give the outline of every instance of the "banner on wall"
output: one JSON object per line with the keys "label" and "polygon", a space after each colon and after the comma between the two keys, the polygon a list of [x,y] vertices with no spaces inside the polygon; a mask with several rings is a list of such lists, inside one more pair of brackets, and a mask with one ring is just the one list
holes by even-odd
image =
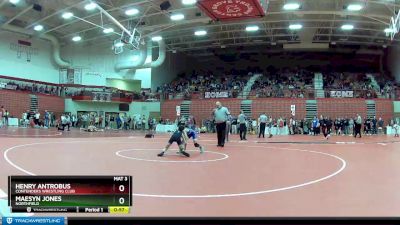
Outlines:
{"label": "banner on wall", "polygon": [[75,79],[75,75],[74,77],[75,73],[75,70],[73,69],[67,69],[67,73],[66,82],[68,84],[74,84],[75,82],[74,83]]}
{"label": "banner on wall", "polygon": [[296,109],[295,105],[291,105],[291,115],[294,116],[295,116],[295,113]]}
{"label": "banner on wall", "polygon": [[353,98],[354,96],[354,91],[330,91],[330,95],[331,97],[340,98]]}
{"label": "banner on wall", "polygon": [[180,106],[176,106],[176,112],[177,116],[180,116],[181,114],[181,107]]}
{"label": "banner on wall", "polygon": [[222,91],[224,92],[205,92],[205,98],[227,98],[229,97],[229,93],[226,91]]}
{"label": "banner on wall", "polygon": [[3,89],[15,90],[17,89],[17,85],[10,84],[4,83],[0,83],[0,88]]}
{"label": "banner on wall", "polygon": [[112,102],[111,101],[111,97],[112,97],[110,92],[92,92],[93,101]]}
{"label": "banner on wall", "polygon": [[16,90],[17,89],[17,85],[7,84],[5,88],[11,90]]}

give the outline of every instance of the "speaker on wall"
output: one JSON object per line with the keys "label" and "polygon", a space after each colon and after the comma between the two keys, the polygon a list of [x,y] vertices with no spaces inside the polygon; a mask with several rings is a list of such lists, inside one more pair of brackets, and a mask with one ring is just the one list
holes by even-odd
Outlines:
{"label": "speaker on wall", "polygon": [[38,4],[34,4],[33,7],[34,10],[41,12],[42,10],[42,6]]}
{"label": "speaker on wall", "polygon": [[165,1],[160,4],[160,9],[163,10],[168,10],[171,6],[170,2],[169,1]]}
{"label": "speaker on wall", "polygon": [[119,104],[119,111],[123,111],[124,112],[129,111],[129,104]]}

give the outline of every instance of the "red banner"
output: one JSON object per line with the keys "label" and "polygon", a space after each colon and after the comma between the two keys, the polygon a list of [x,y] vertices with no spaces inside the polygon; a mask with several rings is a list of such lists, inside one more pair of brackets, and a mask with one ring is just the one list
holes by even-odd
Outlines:
{"label": "red banner", "polygon": [[261,5],[260,0],[199,0],[197,3],[198,7],[204,11],[208,16],[214,20],[225,21],[237,19],[244,19],[261,17],[265,15],[263,7]]}

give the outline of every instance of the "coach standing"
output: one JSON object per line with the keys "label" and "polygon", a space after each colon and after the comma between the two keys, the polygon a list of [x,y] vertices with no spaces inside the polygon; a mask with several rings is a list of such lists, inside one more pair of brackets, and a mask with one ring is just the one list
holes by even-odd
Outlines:
{"label": "coach standing", "polygon": [[218,143],[217,147],[224,147],[225,139],[226,125],[228,118],[230,114],[229,110],[225,107],[223,107],[221,103],[219,102],[220,101],[216,102],[216,107],[213,112],[213,116],[216,124],[217,133]]}

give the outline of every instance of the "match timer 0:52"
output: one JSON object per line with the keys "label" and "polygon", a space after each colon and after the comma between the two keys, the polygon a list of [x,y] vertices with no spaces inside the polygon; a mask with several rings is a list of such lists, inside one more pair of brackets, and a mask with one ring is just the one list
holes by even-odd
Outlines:
{"label": "match timer 0:52", "polygon": [[127,207],[113,206],[111,207],[110,205],[109,209],[109,213],[112,214],[127,214],[129,213],[129,209],[131,208]]}

